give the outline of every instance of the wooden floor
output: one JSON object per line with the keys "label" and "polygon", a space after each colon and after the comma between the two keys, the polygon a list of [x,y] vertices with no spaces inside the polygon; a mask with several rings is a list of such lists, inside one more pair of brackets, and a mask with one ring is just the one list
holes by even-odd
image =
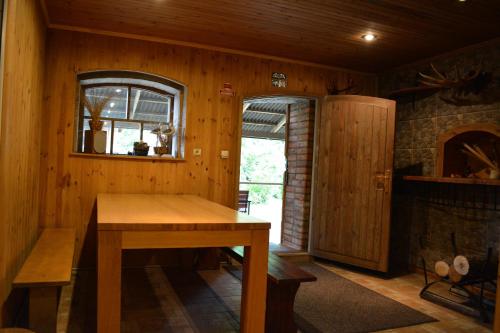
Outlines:
{"label": "wooden floor", "polygon": [[[201,271],[197,276],[202,278],[172,274],[158,267],[143,269],[127,270],[124,280],[124,291],[122,332],[237,332],[238,314],[240,309],[241,283],[223,269],[216,271]],[[423,300],[418,295],[423,283],[422,275],[413,274],[391,279],[386,279],[348,270],[340,267],[319,263],[324,267],[344,277],[438,319],[438,322],[384,331],[385,332],[458,332],[491,332],[491,327],[482,325],[473,319]],[[95,310],[90,299],[77,299],[83,295],[89,296],[95,293],[95,285],[90,282],[71,285],[63,290],[61,309],[58,320],[58,333],[66,333],[93,332],[89,328],[96,322],[92,315]],[[216,315],[219,320],[214,327],[203,326],[207,321],[207,316],[212,318]],[[92,281],[92,272],[79,272],[80,279]],[[69,316],[70,296],[73,291],[76,298],[73,301],[71,321]],[[181,286],[190,284],[183,290]]]}

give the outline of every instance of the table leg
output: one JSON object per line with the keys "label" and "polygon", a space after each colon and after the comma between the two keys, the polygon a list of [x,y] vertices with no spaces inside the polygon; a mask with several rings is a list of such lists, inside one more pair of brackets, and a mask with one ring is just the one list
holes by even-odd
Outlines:
{"label": "table leg", "polygon": [[117,231],[98,231],[98,270],[97,274],[98,278],[97,313],[97,333],[120,333],[121,299],[121,238],[121,232]]}
{"label": "table leg", "polygon": [[241,313],[241,333],[260,333],[264,332],[265,322],[266,300],[267,277],[268,261],[269,239],[269,230],[256,230],[252,231],[252,238],[250,246],[245,246],[243,265],[243,277]]}

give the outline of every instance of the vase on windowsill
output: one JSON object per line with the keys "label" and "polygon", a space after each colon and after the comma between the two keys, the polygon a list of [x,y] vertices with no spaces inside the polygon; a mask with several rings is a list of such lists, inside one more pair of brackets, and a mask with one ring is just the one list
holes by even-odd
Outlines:
{"label": "vase on windowsill", "polygon": [[102,120],[95,120],[89,120],[90,130],[85,130],[84,153],[104,154],[106,151],[107,132],[102,130],[104,123]]}
{"label": "vase on windowsill", "polygon": [[114,96],[114,93],[103,96],[99,90],[99,88],[90,88],[85,91],[85,96],[82,103],[90,115],[89,125],[90,129],[85,131],[84,152],[87,153],[93,153],[104,154],[106,151],[106,143],[107,135],[106,131],[102,131],[104,123],[101,119],[101,115],[104,109]]}

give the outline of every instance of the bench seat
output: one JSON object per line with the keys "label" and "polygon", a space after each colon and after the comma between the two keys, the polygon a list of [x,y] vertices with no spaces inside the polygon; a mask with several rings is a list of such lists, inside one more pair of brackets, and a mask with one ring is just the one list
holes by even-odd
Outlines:
{"label": "bench seat", "polygon": [[71,228],[48,228],[43,230],[34,247],[13,282],[13,287],[20,288],[29,288],[29,324],[31,329],[38,333],[54,333],[56,329],[58,300],[60,287],[71,283],[71,279],[73,259],[75,243],[75,229]]}
{"label": "bench seat", "polygon": [[70,284],[75,242],[75,230],[67,228],[46,228],[42,233],[24,264],[19,272],[13,282],[13,287],[37,287],[60,286]]}
{"label": "bench seat", "polygon": [[[266,305],[266,332],[271,333],[297,333],[297,327],[294,320],[294,302],[296,294],[302,282],[312,282],[318,280],[315,276],[303,270],[294,264],[270,252],[269,251],[268,262],[268,283]],[[223,248],[224,252],[240,263],[243,263],[244,253],[244,246],[235,246],[237,247]]]}

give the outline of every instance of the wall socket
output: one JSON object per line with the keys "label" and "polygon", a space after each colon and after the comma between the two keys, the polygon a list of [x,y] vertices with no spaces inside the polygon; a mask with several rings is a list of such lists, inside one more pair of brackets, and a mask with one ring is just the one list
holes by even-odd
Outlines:
{"label": "wall socket", "polygon": [[229,157],[229,151],[227,150],[222,150],[220,154],[221,159],[228,159]]}
{"label": "wall socket", "polygon": [[202,152],[202,149],[200,148],[197,148],[193,149],[193,155],[196,156],[201,156]]}

